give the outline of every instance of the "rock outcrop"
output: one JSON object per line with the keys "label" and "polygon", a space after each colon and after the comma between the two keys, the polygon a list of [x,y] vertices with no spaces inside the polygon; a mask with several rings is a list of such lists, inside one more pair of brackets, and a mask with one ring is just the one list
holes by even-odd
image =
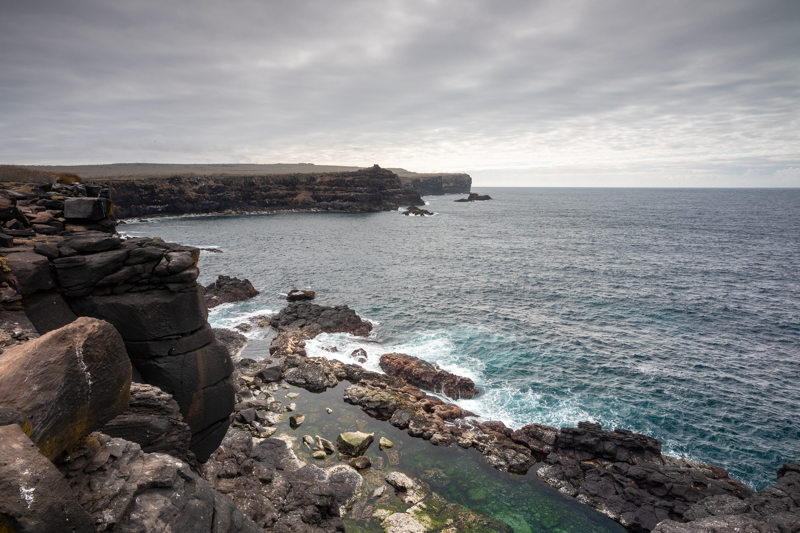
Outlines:
{"label": "rock outcrop", "polygon": [[425,209],[420,208],[415,206],[409,206],[403,213],[403,215],[407,216],[411,215],[416,216],[431,216],[435,214]]}
{"label": "rock outcrop", "polygon": [[361,486],[362,477],[347,465],[338,465],[324,470],[301,462],[282,439],[265,439],[254,446],[251,436],[243,431],[231,427],[220,447],[202,467],[202,475],[218,491],[227,495],[260,527],[268,531],[302,531],[310,533],[323,533],[344,532],[344,527],[341,517],[348,503]]}
{"label": "rock outcrop", "polygon": [[306,301],[313,300],[316,295],[315,291],[294,289],[289,291],[287,295],[286,300],[290,302],[301,301]]}
{"label": "rock outcrop", "polygon": [[185,421],[192,429],[192,450],[200,461],[204,461],[224,437],[234,403],[231,376],[233,368],[227,348],[217,341],[207,321],[208,312],[203,295],[203,287],[197,284],[199,249],[153,239],[141,238],[122,240],[119,236],[98,232],[84,232],[69,236],[37,236],[0,251],[8,270],[3,276],[8,285],[18,294],[27,317],[40,334],[69,323],[79,316],[89,316],[107,321],[115,327],[125,342],[125,349],[137,373],[145,381],[172,395],[179,406]]}
{"label": "rock outcrop", "polygon": [[470,193],[468,197],[455,200],[455,202],[469,202],[480,201],[493,200],[489,195],[480,195],[477,193]]}
{"label": "rock outcrop", "polygon": [[380,361],[380,368],[389,375],[400,378],[411,384],[430,391],[443,394],[454,399],[470,399],[480,394],[480,390],[476,388],[474,383],[470,378],[461,377],[440,369],[433,365],[419,358],[398,353],[382,354]]}
{"label": "rock outcrop", "polygon": [[79,504],[91,515],[97,531],[188,531],[200,533],[261,533],[261,529],[236,507],[230,499],[214,489],[185,463],[169,455],[157,453],[144,453],[139,445],[125,440],[112,438],[101,433],[93,433],[60,458],[57,466],[69,484]]}
{"label": "rock outcrop", "polygon": [[194,454],[189,451],[192,434],[191,428],[184,421],[177,403],[171,396],[155,386],[139,383],[132,383],[130,389],[130,404],[127,410],[98,430],[114,438],[119,438],[139,444],[144,453],[165,453],[188,463],[194,463]]}
{"label": "rock outcrop", "polygon": [[290,210],[323,210],[361,212],[394,210],[399,206],[421,201],[419,194],[404,186],[395,174],[377,166],[357,171],[310,174],[231,176],[222,175],[102,180],[97,182],[108,188],[118,216],[123,218],[159,215],[177,215],[194,213],[259,212]]}
{"label": "rock outcrop", "polygon": [[52,462],[42,455],[35,445],[16,424],[0,426],[0,501],[0,531],[43,533],[59,532],[68,533],[96,533],[92,518],[79,504],[69,485]]}
{"label": "rock outcrop", "polygon": [[128,409],[131,368],[122,339],[115,329],[106,322],[89,318],[79,318],[70,324],[34,340],[7,350],[0,358],[0,405],[20,412],[28,417],[31,427],[30,438],[47,458],[53,459],[69,446]]}
{"label": "rock outcrop", "polygon": [[259,294],[248,279],[241,280],[237,278],[223,275],[219,275],[217,280],[205,287],[205,298],[207,306],[209,309],[221,304],[235,302],[249,299]]}
{"label": "rock outcrop", "polygon": [[420,196],[469,193],[472,181],[471,177],[467,174],[452,173],[446,174],[424,173],[416,173],[405,171],[402,169],[393,169],[398,175],[402,183],[417,192]]}

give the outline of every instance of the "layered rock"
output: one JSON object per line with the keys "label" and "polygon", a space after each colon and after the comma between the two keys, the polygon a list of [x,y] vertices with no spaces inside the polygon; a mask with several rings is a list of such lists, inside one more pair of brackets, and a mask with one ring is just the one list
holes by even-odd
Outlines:
{"label": "layered rock", "polygon": [[119,331],[136,372],[145,381],[172,395],[179,406],[185,421],[192,429],[191,448],[201,462],[213,451],[224,436],[233,406],[232,364],[227,348],[217,341],[207,321],[207,310],[201,285],[197,284],[199,249],[143,238],[123,240],[119,236],[96,232],[83,232],[69,237],[57,236],[38,237],[0,252],[8,266],[4,279],[21,296],[25,313],[40,334],[69,323],[79,316],[90,316],[108,321]]}
{"label": "layered rock", "polygon": [[261,533],[261,529],[236,507],[230,499],[214,489],[185,463],[169,455],[157,453],[143,453],[139,445],[125,440],[112,438],[101,433],[93,433],[61,457],[57,466],[70,486],[78,502],[91,516],[97,531],[190,531],[200,533]]}
{"label": "layered rock", "polygon": [[130,389],[130,404],[127,410],[103,426],[100,431],[114,438],[119,438],[139,444],[143,452],[148,453],[160,452],[170,455],[188,463],[194,462],[194,455],[189,450],[192,434],[191,428],[184,422],[179,406],[171,396],[157,387],[148,384],[132,383]]}
{"label": "layered rock", "polygon": [[23,413],[29,419],[31,427],[30,438],[48,458],[53,459],[64,450],[95,429],[128,409],[131,368],[122,339],[115,329],[106,322],[89,318],[79,318],[70,324],[27,343],[7,350],[0,359],[0,405]]}
{"label": "layered rock", "polygon": [[209,309],[221,304],[235,302],[245,300],[253,297],[259,294],[248,279],[241,280],[237,278],[223,275],[219,275],[217,280],[205,287],[205,298],[207,306]]}
{"label": "layered rock", "polygon": [[400,378],[411,384],[433,392],[440,392],[453,399],[470,399],[480,394],[480,390],[476,388],[474,383],[470,378],[461,377],[440,369],[433,365],[419,358],[398,353],[382,354],[380,361],[380,368],[389,375]]}
{"label": "layered rock", "polygon": [[118,216],[125,218],[158,215],[177,215],[195,213],[256,212],[287,210],[326,210],[356,212],[394,210],[399,206],[421,201],[417,193],[403,185],[394,173],[376,166],[372,168],[347,172],[238,176],[215,175],[205,176],[182,176],[159,178],[142,178],[98,181],[108,188]]}
{"label": "layered rock", "polygon": [[355,312],[346,306],[329,307],[297,302],[293,302],[271,318],[269,324],[280,333],[270,342],[270,356],[298,355],[306,356],[305,341],[321,333],[347,333],[358,336],[367,336],[372,329],[372,324],[360,318]]}

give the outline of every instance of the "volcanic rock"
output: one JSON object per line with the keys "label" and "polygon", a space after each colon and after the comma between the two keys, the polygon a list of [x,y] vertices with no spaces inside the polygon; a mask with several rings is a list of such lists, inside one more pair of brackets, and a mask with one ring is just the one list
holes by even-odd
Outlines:
{"label": "volcanic rock", "polygon": [[477,193],[470,193],[468,197],[455,200],[455,202],[467,202],[480,201],[493,200],[489,195],[480,195]]}
{"label": "volcanic rock", "polygon": [[109,323],[91,318],[81,317],[70,324],[24,344],[7,350],[0,359],[0,405],[19,411],[29,417],[32,428],[30,438],[48,458],[53,459],[69,446],[123,412],[128,408],[130,394],[131,368],[122,340],[117,332]]}
{"label": "volcanic rock", "polygon": [[434,392],[442,392],[453,399],[472,398],[480,393],[471,379],[457,376],[446,371],[440,370],[433,365],[419,358],[397,353],[391,353],[381,356],[380,367],[389,375],[401,378],[409,383]]}
{"label": "volcanic rock", "polygon": [[217,280],[205,287],[205,297],[207,305],[209,309],[221,304],[245,300],[253,297],[259,294],[248,279],[241,280],[237,278],[223,275],[219,275]]}
{"label": "volcanic rock", "polygon": [[308,290],[303,290],[293,289],[295,290],[290,290],[285,300],[292,302],[297,301],[302,301],[313,300],[315,297],[315,292]]}
{"label": "volcanic rock", "polygon": [[344,432],[339,435],[337,439],[337,447],[341,453],[355,457],[360,456],[367,450],[374,440],[374,434],[369,434],[361,432]]}

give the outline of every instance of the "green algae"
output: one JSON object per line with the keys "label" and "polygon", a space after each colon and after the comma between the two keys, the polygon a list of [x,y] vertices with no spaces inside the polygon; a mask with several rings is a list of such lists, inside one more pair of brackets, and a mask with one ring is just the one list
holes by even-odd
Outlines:
{"label": "green algae", "polygon": [[[383,450],[371,445],[364,454],[372,460],[372,467],[360,472],[364,478],[364,484],[344,519],[348,533],[382,533],[381,520],[372,516],[378,509],[394,513],[409,512],[430,531],[530,533],[624,533],[624,528],[599,513],[564,496],[545,484],[532,472],[522,476],[499,472],[490,467],[476,450],[470,449],[436,447],[421,439],[413,438],[386,422],[373,419],[357,407],[342,402],[342,392],[349,384],[344,383],[333,389],[316,394],[294,387],[290,391],[301,393],[296,401],[299,411],[306,414],[306,422],[294,431],[285,420],[277,424],[278,434],[285,433],[297,437],[293,448],[299,459],[326,468],[341,463],[335,453],[323,459],[311,459],[313,451],[302,445],[302,434],[316,435],[335,442],[340,433],[348,431],[375,433],[375,441],[385,437],[395,443],[395,447]],[[391,471],[400,471],[423,483],[427,496],[420,506],[415,506],[409,511],[409,505],[402,502],[384,480]],[[384,494],[377,499],[371,496],[381,485],[386,487]],[[327,414],[325,407],[333,407],[336,411],[331,415]]]}

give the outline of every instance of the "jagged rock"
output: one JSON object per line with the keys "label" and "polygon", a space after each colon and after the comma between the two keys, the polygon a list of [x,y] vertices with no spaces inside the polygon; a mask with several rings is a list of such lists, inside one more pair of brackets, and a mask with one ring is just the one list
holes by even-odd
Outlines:
{"label": "jagged rock", "polygon": [[433,365],[419,358],[398,353],[382,354],[380,361],[380,366],[383,371],[392,376],[401,378],[413,385],[435,392],[442,392],[453,399],[472,398],[480,393],[471,379],[457,376],[446,371],[440,370]]}
{"label": "jagged rock", "polygon": [[190,464],[194,459],[194,455],[189,450],[192,433],[190,427],[184,422],[178,405],[171,395],[152,385],[132,383],[130,405],[124,413],[118,416],[102,427],[100,431],[112,437],[124,439],[139,444],[145,453],[159,452],[168,454]]}
{"label": "jagged rock", "polygon": [[404,502],[411,505],[415,504],[420,501],[425,497],[427,492],[423,486],[419,483],[405,474],[395,471],[388,474],[385,479],[396,491],[399,498]]}
{"label": "jagged rock", "polygon": [[246,336],[236,331],[225,328],[214,328],[213,331],[216,338],[227,348],[230,355],[233,356],[237,355],[245,346],[248,340]]}
{"label": "jagged rock", "polygon": [[782,533],[778,527],[772,524],[768,524],[754,519],[743,516],[721,516],[701,519],[697,521],[689,523],[682,523],[671,520],[665,520],[653,529],[653,533]]}
{"label": "jagged rock", "polygon": [[347,333],[358,336],[367,336],[372,328],[371,323],[363,320],[352,310],[346,306],[326,307],[313,304],[297,303],[292,303],[270,319],[270,325],[275,328],[287,328],[304,330],[308,329],[316,332],[337,333]]}
{"label": "jagged rock", "polygon": [[259,294],[248,279],[241,280],[235,277],[231,277],[223,275],[219,275],[217,280],[205,287],[205,298],[208,308],[212,308],[224,303],[230,303],[245,300],[253,297]]}
{"label": "jagged rock", "polygon": [[336,386],[339,382],[333,370],[327,365],[323,364],[324,358],[308,358],[297,356],[287,356],[283,362],[283,379],[288,383],[305,388],[313,392],[322,391],[327,388]]}
{"label": "jagged rock", "polygon": [[356,457],[362,455],[374,441],[374,433],[370,434],[359,432],[344,432],[339,435],[337,439],[337,447],[341,453]]}
{"label": "jagged rock", "polygon": [[414,206],[409,206],[405,212],[403,212],[403,215],[407,216],[411,215],[416,216],[431,216],[434,214],[427,210]]}
{"label": "jagged rock", "polygon": [[201,533],[260,533],[261,529],[238,509],[230,499],[214,489],[183,462],[166,454],[143,452],[138,444],[110,437],[101,433],[93,433],[61,457],[58,466],[82,507],[92,515],[98,531],[189,531]]}
{"label": "jagged rock", "polygon": [[286,300],[291,302],[300,301],[304,301],[313,300],[315,297],[315,292],[308,290],[301,290],[295,289],[290,291],[287,295]]}
{"label": "jagged rock", "polygon": [[131,368],[122,340],[114,328],[105,321],[82,317],[70,324],[24,344],[7,350],[0,359],[0,404],[25,414],[31,420],[31,437],[45,456],[52,459],[83,437],[128,409]]}
{"label": "jagged rock", "polygon": [[80,506],[68,484],[51,461],[45,458],[17,424],[0,426],[0,511],[0,530],[24,533],[50,533],[54,532],[75,533],[95,533],[95,527],[91,516]]}
{"label": "jagged rock", "polygon": [[493,200],[489,195],[480,195],[477,193],[469,193],[469,197],[455,200],[455,202],[467,202],[480,201]]}

